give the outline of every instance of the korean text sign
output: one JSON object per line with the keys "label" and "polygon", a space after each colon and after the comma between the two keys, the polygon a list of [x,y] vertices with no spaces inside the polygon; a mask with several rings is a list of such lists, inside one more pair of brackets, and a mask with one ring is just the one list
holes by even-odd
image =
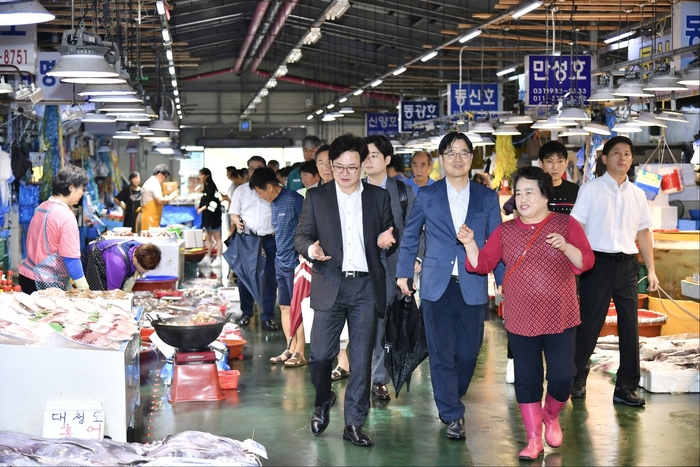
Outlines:
{"label": "korean text sign", "polygon": [[440,117],[440,106],[439,101],[401,101],[399,117],[400,132],[409,132],[414,131],[412,127],[413,124],[433,119]]}
{"label": "korean text sign", "polygon": [[448,87],[449,98],[448,103],[448,115],[452,115],[467,112],[498,112],[502,106],[501,94],[498,83],[485,83],[481,84],[469,83],[462,83],[461,86],[457,83],[450,83]]}
{"label": "korean text sign", "polygon": [[525,66],[528,87],[527,92],[527,105],[550,104],[556,103],[558,99],[568,93],[579,96],[583,101],[591,95],[591,79],[592,61],[591,56],[555,56],[531,55],[526,57]]}
{"label": "korean text sign", "polygon": [[398,113],[366,113],[366,136],[385,135],[395,135],[399,133],[398,119],[399,121]]}

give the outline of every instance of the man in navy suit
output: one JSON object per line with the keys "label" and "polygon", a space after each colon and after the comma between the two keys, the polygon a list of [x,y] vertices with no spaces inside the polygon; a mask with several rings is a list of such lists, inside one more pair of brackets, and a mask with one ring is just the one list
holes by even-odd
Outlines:
{"label": "man in navy suit", "polygon": [[[465,250],[455,235],[464,223],[475,229],[475,239],[480,249],[501,221],[500,209],[496,193],[483,185],[470,182],[470,171],[473,155],[473,145],[464,133],[450,132],[442,139],[439,146],[439,157],[446,174],[445,178],[421,189],[416,198],[402,237],[397,272],[397,284],[404,294],[411,294],[407,278],[412,278],[421,232],[424,227],[425,245],[420,288],[434,397],[441,421],[448,425],[446,436],[450,439],[461,439],[465,438],[464,419],[464,406],[460,399],[465,395],[473,375],[484,332],[484,310],[488,301],[487,288],[487,276],[469,273],[465,269]],[[502,279],[503,266],[499,265],[496,270],[497,283]]]}
{"label": "man in navy suit", "polygon": [[382,251],[389,256],[396,248],[398,232],[394,227],[389,194],[386,190],[360,181],[362,164],[368,155],[368,147],[363,138],[348,134],[337,138],[330,144],[329,155],[335,180],[316,188],[309,190],[303,205],[295,238],[295,249],[312,263],[310,304],[314,311],[309,366],[312,382],[316,388],[315,407],[311,421],[311,432],[318,437],[329,425],[329,411],[335,400],[335,395],[331,389],[331,373],[333,361],[339,351],[339,337],[347,319],[349,333],[349,357],[353,365],[345,395],[345,427],[342,438],[356,445],[368,447],[373,445],[371,438],[361,430],[369,410],[371,362],[377,328],[378,310],[383,310],[386,304],[385,268],[382,263]]}

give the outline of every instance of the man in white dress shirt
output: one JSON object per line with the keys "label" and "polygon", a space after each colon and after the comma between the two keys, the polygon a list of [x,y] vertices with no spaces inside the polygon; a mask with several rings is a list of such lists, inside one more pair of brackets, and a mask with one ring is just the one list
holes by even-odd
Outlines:
{"label": "man in white dress shirt", "polygon": [[[262,249],[265,253],[265,267],[263,285],[263,299],[261,316],[263,329],[275,332],[278,328],[274,321],[274,317],[277,286],[275,267],[276,247],[271,219],[271,204],[261,198],[250,188],[247,182],[238,187],[233,194],[229,211],[231,222],[231,229],[236,231],[240,234],[258,236],[261,241]],[[239,321],[239,326],[249,326],[253,313],[254,297],[240,279],[238,283],[241,304],[242,316]],[[259,156],[253,156],[248,161],[248,171],[251,175],[255,170],[266,166],[265,159]],[[255,260],[255,252],[248,252],[253,260]],[[252,283],[255,278],[248,278]],[[258,250],[257,254],[262,254]],[[240,276],[239,271],[235,271]]]}
{"label": "man in white dress shirt", "polygon": [[[620,361],[613,398],[613,402],[638,407],[645,405],[645,400],[637,395],[636,391],[640,377],[638,321],[637,317],[638,299],[637,278],[640,266],[636,256],[641,251],[647,270],[649,291],[657,290],[658,283],[654,265],[651,231],[652,218],[644,192],[630,182],[627,175],[633,163],[634,145],[628,137],[618,136],[609,140],[604,146],[602,153],[602,161],[606,166],[606,173],[582,186],[571,214],[583,227],[596,258],[594,267],[580,275],[580,289],[581,323],[577,328],[575,361],[577,370],[572,389],[572,397],[581,398],[586,396],[586,381],[590,368],[589,358],[592,354],[605,319],[611,298],[615,303],[618,319]],[[639,250],[635,244],[635,237],[639,244]]]}

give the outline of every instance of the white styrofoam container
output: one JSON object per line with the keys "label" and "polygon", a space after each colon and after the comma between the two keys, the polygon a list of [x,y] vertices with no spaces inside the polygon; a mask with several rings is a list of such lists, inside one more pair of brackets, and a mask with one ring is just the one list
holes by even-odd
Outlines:
{"label": "white styrofoam container", "polygon": [[700,392],[700,370],[652,370],[652,371],[642,371],[639,385],[649,392],[656,393],[672,393],[676,394],[689,393],[696,393]]}
{"label": "white styrofoam container", "polygon": [[182,231],[185,243],[185,248],[198,248],[203,247],[203,229],[188,229]]}
{"label": "white styrofoam container", "polygon": [[700,284],[690,281],[685,280],[681,280],[681,287],[682,295],[699,300],[700,300]]}

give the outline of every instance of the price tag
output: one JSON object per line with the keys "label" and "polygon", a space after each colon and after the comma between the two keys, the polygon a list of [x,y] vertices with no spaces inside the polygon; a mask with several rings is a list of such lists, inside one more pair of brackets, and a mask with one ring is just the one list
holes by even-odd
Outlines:
{"label": "price tag", "polygon": [[4,26],[0,27],[0,64],[17,66],[22,72],[36,73],[36,56],[37,52],[36,39],[36,24],[12,26]]}
{"label": "price tag", "polygon": [[251,453],[256,454],[266,459],[267,459],[267,452],[265,447],[261,444],[249,438],[244,441],[243,444]]}
{"label": "price tag", "polygon": [[76,403],[64,402],[47,402],[44,417],[43,438],[64,438],[103,439],[105,420],[104,411],[101,403],[96,401],[89,401]]}

